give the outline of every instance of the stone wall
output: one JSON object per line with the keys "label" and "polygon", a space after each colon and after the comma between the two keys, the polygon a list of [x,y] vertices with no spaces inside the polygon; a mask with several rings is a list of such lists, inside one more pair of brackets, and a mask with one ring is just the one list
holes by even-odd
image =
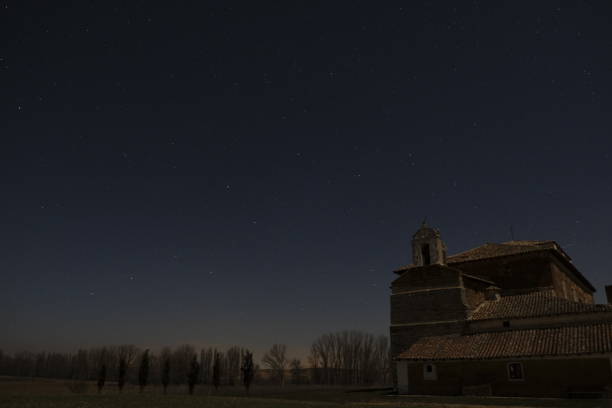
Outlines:
{"label": "stone wall", "polygon": [[552,286],[552,280],[550,266],[551,260],[549,255],[540,253],[531,255],[512,256],[449,265],[455,268],[460,269],[465,273],[486,279],[491,281],[503,290],[513,290],[529,288]]}
{"label": "stone wall", "polygon": [[400,293],[391,295],[391,324],[411,324],[429,322],[436,322],[463,319],[467,319],[467,307],[464,303],[463,292],[462,288],[451,288],[449,289],[435,289],[424,291]]}
{"label": "stone wall", "polygon": [[592,304],[594,301],[593,294],[580,282],[573,275],[567,268],[560,263],[556,262],[552,262],[550,266],[552,278],[552,285],[555,289],[555,293],[559,296],[569,300]]}
{"label": "stone wall", "polygon": [[493,331],[536,328],[557,327],[569,324],[591,324],[603,321],[612,321],[612,312],[598,312],[596,313],[590,313],[542,316],[543,317],[493,319],[469,321],[466,328],[466,333],[471,333]]}
{"label": "stone wall", "polygon": [[457,287],[461,285],[460,270],[433,265],[428,267],[420,267],[411,269],[406,271],[392,282],[392,293],[407,291],[411,291],[427,289],[451,287]]}
{"label": "stone wall", "polygon": [[463,279],[463,285],[465,289],[464,294],[465,298],[465,302],[469,309],[474,309],[487,299],[485,294],[486,288],[490,286],[490,284],[477,279],[474,279],[464,275]]}
{"label": "stone wall", "polygon": [[391,284],[392,293],[390,303],[391,324],[390,331],[390,350],[393,357],[406,350],[419,338],[430,336],[452,334],[460,334],[466,325],[467,311],[464,290],[462,286],[461,271],[441,265],[432,265],[412,269],[405,272]]}
{"label": "stone wall", "polygon": [[[437,374],[437,380],[433,381],[424,380],[423,367],[425,363],[408,362],[408,389],[410,394],[448,395],[462,395],[465,387],[470,388],[481,386],[489,386],[493,395],[504,396],[568,397],[574,394],[587,393],[605,393],[607,388],[612,386],[612,367],[610,356],[598,358],[536,359],[497,361],[435,362]],[[521,362],[523,366],[524,380],[508,380],[507,366],[508,362]]]}

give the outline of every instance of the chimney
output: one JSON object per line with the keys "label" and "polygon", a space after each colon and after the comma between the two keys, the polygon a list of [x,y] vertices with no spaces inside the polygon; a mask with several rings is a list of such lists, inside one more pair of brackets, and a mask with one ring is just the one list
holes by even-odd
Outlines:
{"label": "chimney", "polygon": [[608,304],[611,304],[612,306],[612,285],[606,285],[605,288],[607,299]]}

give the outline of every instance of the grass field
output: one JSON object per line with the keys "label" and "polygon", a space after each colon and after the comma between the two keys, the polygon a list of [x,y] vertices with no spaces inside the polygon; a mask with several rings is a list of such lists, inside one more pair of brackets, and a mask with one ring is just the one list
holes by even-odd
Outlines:
{"label": "grass field", "polygon": [[135,387],[128,386],[121,395],[113,384],[108,384],[103,393],[98,394],[93,383],[80,384],[83,389],[71,389],[66,381],[0,377],[0,408],[101,408],[105,407],[130,408],[217,408],[312,408],[341,407],[368,408],[380,407],[465,408],[524,407],[595,408],[612,408],[611,401],[585,400],[529,399],[503,398],[435,397],[393,396],[385,389],[352,389],[336,387],[296,386],[277,387],[255,386],[248,397],[241,387],[223,387],[216,393],[208,387],[200,386],[193,396],[187,395],[185,387],[171,387],[167,395],[163,395],[159,387],[150,387],[141,395]]}

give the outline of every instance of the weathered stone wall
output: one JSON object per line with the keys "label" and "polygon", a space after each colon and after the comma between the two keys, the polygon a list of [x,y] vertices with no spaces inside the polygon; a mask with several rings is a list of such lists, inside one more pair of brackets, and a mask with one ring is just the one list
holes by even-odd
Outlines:
{"label": "weathered stone wall", "polygon": [[484,278],[493,282],[503,290],[513,290],[551,286],[552,280],[550,269],[550,257],[546,254],[522,255],[519,257],[507,257],[455,264],[449,266],[459,269],[468,274]]}
{"label": "weathered stone wall", "polygon": [[452,268],[457,268],[468,274],[484,278],[492,281],[504,291],[509,292],[524,289],[543,287],[553,287],[557,295],[572,300],[588,303],[594,303],[593,295],[587,287],[562,263],[552,255],[547,253],[534,253],[500,258],[455,264],[451,264]]}
{"label": "weathered stone wall", "polygon": [[467,309],[460,271],[440,265],[433,265],[412,269],[405,272],[391,284],[392,293],[390,301],[391,305],[390,350],[393,357],[406,350],[417,340],[421,337],[461,333],[466,325]]}
{"label": "weathered stone wall", "polygon": [[463,280],[463,285],[465,289],[464,294],[465,298],[465,302],[469,309],[474,309],[480,305],[481,303],[485,301],[485,292],[486,288],[490,286],[490,284],[479,280],[464,276],[462,280]]}
{"label": "weathered stone wall", "polygon": [[[410,394],[459,395],[463,393],[463,387],[490,385],[493,395],[506,396],[569,397],[571,393],[594,392],[605,392],[606,388],[612,386],[612,365],[608,356],[600,358],[535,359],[498,361],[436,362],[437,381],[424,381],[423,368],[424,363],[408,362],[408,388]],[[507,367],[508,362],[519,362],[523,363],[524,380],[508,380]]]}
{"label": "weathered stone wall", "polygon": [[553,261],[550,265],[552,284],[555,290],[555,293],[559,296],[573,301],[577,301],[590,304],[594,303],[593,294],[580,282],[572,274],[565,266],[558,262]]}
{"label": "weathered stone wall", "polygon": [[434,266],[414,268],[405,272],[392,283],[392,293],[396,293],[406,291],[413,291],[425,289],[443,288],[450,287],[457,287],[461,285],[460,271],[445,267],[440,267]]}
{"label": "weathered stone wall", "polygon": [[463,319],[467,319],[467,307],[464,303],[463,292],[462,288],[451,288],[449,289],[437,289],[415,292],[400,293],[391,295],[391,324],[409,324],[429,322],[436,322]]}

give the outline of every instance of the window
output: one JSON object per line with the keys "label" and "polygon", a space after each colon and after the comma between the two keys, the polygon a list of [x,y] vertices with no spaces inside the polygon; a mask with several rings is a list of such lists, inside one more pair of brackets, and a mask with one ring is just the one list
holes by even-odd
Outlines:
{"label": "window", "polygon": [[524,380],[524,376],[523,367],[522,363],[510,363],[507,365],[508,371],[508,379],[511,381],[519,381]]}
{"label": "window", "polygon": [[423,372],[424,380],[433,380],[433,381],[437,380],[437,370],[435,365],[428,363],[426,364],[425,364],[423,368]]}
{"label": "window", "polygon": [[422,255],[423,259],[423,265],[430,265],[431,263],[430,251],[430,247],[429,244],[423,244],[421,248]]}

